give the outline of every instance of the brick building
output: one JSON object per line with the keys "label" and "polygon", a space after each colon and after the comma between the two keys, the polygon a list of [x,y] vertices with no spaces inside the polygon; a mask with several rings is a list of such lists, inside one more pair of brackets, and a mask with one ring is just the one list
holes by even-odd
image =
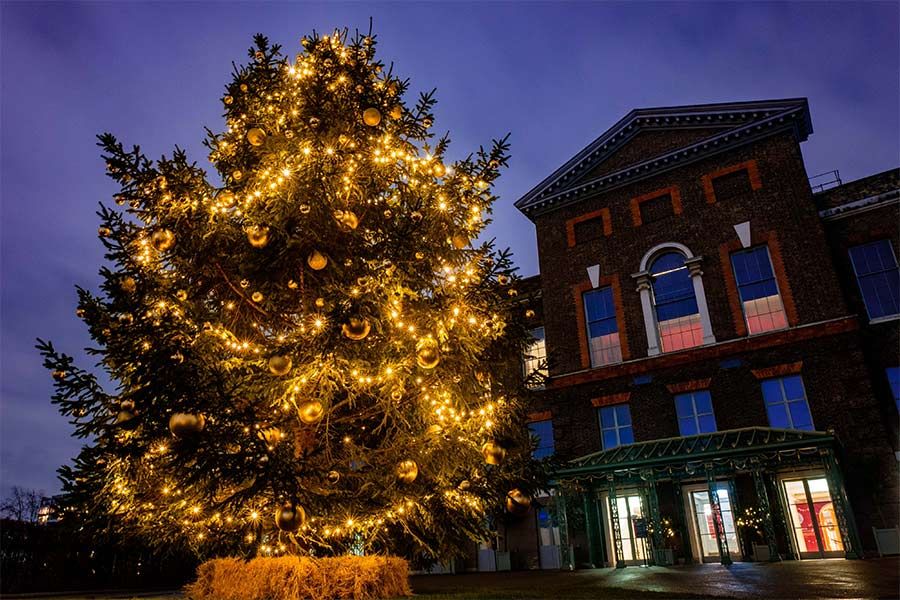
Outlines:
{"label": "brick building", "polygon": [[[898,421],[900,285],[897,268],[900,177],[895,170],[813,192],[799,146],[813,131],[805,98],[634,110],[515,203],[535,223],[542,276],[523,282],[535,312],[535,356],[547,356],[548,377],[532,419],[542,454],[553,454],[560,462],[553,496],[538,501],[536,513],[506,531],[505,544],[517,566],[556,566],[556,546],[563,566],[621,566],[650,562],[869,556],[898,542]],[[525,368],[538,368],[539,359],[530,359]]]}

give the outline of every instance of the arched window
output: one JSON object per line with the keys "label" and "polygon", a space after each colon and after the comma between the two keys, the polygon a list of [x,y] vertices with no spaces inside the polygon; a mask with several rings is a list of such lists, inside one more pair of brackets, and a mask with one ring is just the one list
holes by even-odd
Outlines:
{"label": "arched window", "polygon": [[652,290],[652,299],[662,352],[669,352],[702,345],[704,336],[699,309],[691,274],[685,262],[685,256],[679,252],[669,251],[656,257],[650,266],[649,271]]}

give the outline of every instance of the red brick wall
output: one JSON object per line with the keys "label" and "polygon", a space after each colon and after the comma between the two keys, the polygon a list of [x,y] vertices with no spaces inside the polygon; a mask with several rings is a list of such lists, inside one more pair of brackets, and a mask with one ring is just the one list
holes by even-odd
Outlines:
{"label": "red brick wall", "polygon": [[[633,357],[646,356],[647,343],[640,300],[630,275],[638,271],[641,258],[651,247],[664,242],[678,242],[690,248],[695,255],[703,255],[704,284],[714,333],[719,342],[742,335],[735,324],[718,248],[738,238],[732,226],[750,219],[753,232],[776,231],[784,266],[784,275],[791,291],[798,324],[809,323],[842,316],[847,312],[829,259],[823,229],[811,197],[798,146],[790,135],[784,134],[594,197],[536,218],[536,228],[545,307],[553,307],[544,320],[549,350],[557,356],[552,374],[582,370],[576,315],[570,289],[583,280],[586,267],[600,263],[602,276],[617,274],[621,283],[625,331]],[[761,186],[745,201],[733,200],[707,204],[702,176],[750,160],[756,160]],[[678,187],[682,214],[634,228],[630,199],[672,186]],[[583,214],[608,208],[612,235],[569,247],[566,223]]]}

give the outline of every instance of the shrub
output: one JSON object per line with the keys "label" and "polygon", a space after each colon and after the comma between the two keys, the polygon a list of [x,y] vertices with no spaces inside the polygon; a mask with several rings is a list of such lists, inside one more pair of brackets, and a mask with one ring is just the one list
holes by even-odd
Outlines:
{"label": "shrub", "polygon": [[345,556],[316,559],[308,557],[284,556],[255,558],[248,561],[236,558],[212,559],[200,565],[197,580],[186,587],[187,596],[193,600],[328,600],[337,599],[370,600],[407,596],[411,593],[408,582],[408,563],[405,559],[389,556]]}

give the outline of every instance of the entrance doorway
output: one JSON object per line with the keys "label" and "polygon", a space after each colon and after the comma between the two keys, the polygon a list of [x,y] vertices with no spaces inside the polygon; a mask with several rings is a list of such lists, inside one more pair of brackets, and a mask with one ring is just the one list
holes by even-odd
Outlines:
{"label": "entrance doorway", "polygon": [[844,553],[844,545],[835,514],[834,506],[826,478],[820,474],[808,477],[782,480],[787,509],[791,523],[792,537],[801,559],[816,558],[842,557]]}
{"label": "entrance doorway", "polygon": [[[627,565],[647,564],[649,560],[649,543],[642,496],[634,491],[623,491],[621,496],[616,495],[616,506],[624,560]],[[616,565],[616,557],[611,505],[608,494],[604,494],[603,506],[605,514],[605,524],[609,562],[612,567]]]}
{"label": "entrance doorway", "polygon": [[685,486],[684,491],[690,515],[694,550],[703,562],[719,562],[721,559],[715,531],[715,521],[717,517],[721,524],[732,560],[738,560],[740,556],[740,548],[733,515],[733,506],[730,490],[730,485],[726,482],[716,483],[716,489],[719,499],[721,514],[717,516],[710,498],[708,487],[704,484],[693,486]]}

